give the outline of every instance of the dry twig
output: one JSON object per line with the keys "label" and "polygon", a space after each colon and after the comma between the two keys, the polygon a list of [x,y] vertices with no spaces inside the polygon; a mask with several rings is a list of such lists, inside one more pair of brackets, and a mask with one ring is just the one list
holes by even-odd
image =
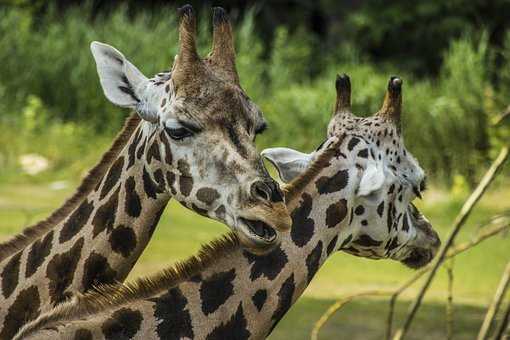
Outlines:
{"label": "dry twig", "polygon": [[417,312],[420,306],[424,296],[436,274],[437,270],[441,265],[446,255],[449,248],[450,248],[459,232],[477,203],[483,195],[488,187],[492,182],[507,159],[509,154],[509,150],[508,147],[503,147],[498,156],[484,176],[480,183],[467,200],[461,210],[454,222],[454,226],[449,235],[446,241],[440,250],[438,254],[432,263],[433,267],[426,279],[411,308],[402,328],[397,331],[394,340],[401,340],[406,335]]}
{"label": "dry twig", "polygon": [[314,325],[311,334],[311,340],[317,340],[319,331],[322,327],[333,314],[338,310],[351,301],[357,298],[365,296],[385,296],[391,294],[391,291],[377,290],[371,290],[369,291],[361,292],[347,296],[337,301],[332,305],[328,309],[319,319]]}
{"label": "dry twig", "polygon": [[501,124],[505,121],[505,119],[510,117],[510,105],[509,105],[502,114],[499,115],[495,120],[492,125],[495,127],[499,126]]}
{"label": "dry twig", "polygon": [[510,302],[509,302],[505,311],[502,319],[497,331],[496,335],[494,339],[497,340],[501,340],[505,334],[504,334],[506,330],[508,330],[509,325],[510,321]]}
{"label": "dry twig", "polygon": [[510,283],[510,263],[509,261],[504,271],[497,289],[492,302],[488,309],[478,335],[477,340],[484,340],[488,338],[489,329],[490,329],[496,315],[497,314],[508,287]]}
{"label": "dry twig", "polygon": [[452,340],[453,338],[453,281],[454,277],[453,273],[454,265],[454,258],[451,258],[447,263],[446,267],[448,279],[448,290],[446,310],[446,323],[447,339]]}
{"label": "dry twig", "polygon": [[[447,254],[446,258],[452,258],[463,252],[468,250],[476,246],[484,240],[502,232],[510,229],[510,216],[503,215],[493,217],[487,225],[481,228],[477,236],[470,241],[461,244],[450,250]],[[432,269],[432,264],[429,265],[416,272],[416,274],[407,281],[402,284],[395,292],[392,296],[390,302],[390,309],[388,314],[388,318],[386,334],[387,335],[386,339],[390,339],[392,334],[392,326],[394,314],[394,307],[398,296],[425,274]]]}

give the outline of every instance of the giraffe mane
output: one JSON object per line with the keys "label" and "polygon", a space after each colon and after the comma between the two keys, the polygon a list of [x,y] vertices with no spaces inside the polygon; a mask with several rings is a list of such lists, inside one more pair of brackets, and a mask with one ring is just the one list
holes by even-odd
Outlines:
{"label": "giraffe mane", "polygon": [[338,149],[345,138],[345,134],[342,134],[337,140],[332,143],[308,166],[307,170],[302,173],[292,180],[290,183],[283,187],[284,192],[287,205],[295,199],[299,197],[299,195],[311,181],[315,179],[318,174],[326,167],[330,165],[330,162],[333,157],[337,156]]}
{"label": "giraffe mane", "polygon": [[57,306],[50,311],[42,315],[33,321],[26,324],[17,334],[14,339],[21,339],[44,327],[47,327],[53,323],[82,318],[120,306],[134,301],[151,297],[183,282],[198,274],[216,262],[219,258],[230,254],[240,246],[239,239],[232,231],[202,246],[198,253],[169,267],[147,277],[139,278],[132,282],[100,285],[85,294],[78,293],[72,299]]}
{"label": "giraffe mane", "polygon": [[127,143],[139,124],[141,120],[137,114],[133,113],[126,120],[122,129],[115,138],[110,148],[105,152],[100,160],[88,173],[84,178],[76,190],[61,206],[45,219],[25,228],[21,232],[5,242],[0,243],[0,262],[4,259],[23,248],[46,233],[51,228],[60,222],[73,211],[78,204],[92,191],[104,175],[115,158]]}

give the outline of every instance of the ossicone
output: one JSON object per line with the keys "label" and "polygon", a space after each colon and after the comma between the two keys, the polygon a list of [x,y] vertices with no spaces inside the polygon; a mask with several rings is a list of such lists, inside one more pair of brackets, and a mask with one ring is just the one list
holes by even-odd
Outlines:
{"label": "ossicone", "polygon": [[335,84],[336,90],[336,101],[334,114],[346,114],[351,115],[351,85],[349,76],[344,73],[340,75],[337,75]]}
{"label": "ossicone", "polygon": [[191,5],[186,5],[178,9],[178,14],[180,18],[179,31],[179,51],[176,57],[172,73],[172,77],[177,86],[184,84],[197,78],[204,72],[203,63],[197,51],[196,40],[196,17],[193,9]]}
{"label": "ossicone", "polygon": [[235,44],[231,24],[228,16],[224,9],[220,7],[213,7],[213,38],[212,49],[209,58],[207,59],[210,63],[221,76],[227,80],[236,84],[239,84],[239,79],[236,68],[235,61],[236,56],[235,51]]}
{"label": "ossicone", "polygon": [[389,80],[386,93],[383,104],[381,108],[376,114],[396,124],[400,129],[400,124],[402,101],[402,86],[403,82],[401,78],[397,76],[392,76]]}

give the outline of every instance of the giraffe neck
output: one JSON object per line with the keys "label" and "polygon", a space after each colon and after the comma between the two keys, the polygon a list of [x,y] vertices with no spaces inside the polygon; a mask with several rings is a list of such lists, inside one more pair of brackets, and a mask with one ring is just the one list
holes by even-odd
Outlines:
{"label": "giraffe neck", "polygon": [[0,310],[0,339],[10,339],[26,320],[33,319],[56,304],[65,300],[76,293],[86,291],[95,285],[123,281],[146,246],[171,195],[164,190],[164,180],[161,169],[153,165],[161,163],[162,150],[158,148],[157,137],[146,124],[142,122],[96,186],[69,215],[34,242],[0,263],[2,293],[0,297],[4,307]]}
{"label": "giraffe neck", "polygon": [[[119,155],[93,193],[90,194],[76,210],[77,214],[64,223],[60,230],[58,239],[60,243],[72,243],[84,238],[84,245],[81,256],[85,261],[76,268],[83,269],[83,287],[71,291],[86,291],[94,285],[124,280],[148,243],[171,196],[166,191],[161,169],[152,165],[161,161],[161,154],[155,136],[146,124],[142,122],[130,141]],[[96,266],[91,264],[98,261],[106,263],[104,272],[97,275],[90,275]]]}
{"label": "giraffe neck", "polygon": [[[33,334],[35,339],[42,339],[49,336],[61,338],[76,336],[80,332],[91,333],[93,339],[118,335],[115,331],[128,327],[132,336],[155,338],[182,338],[205,339],[243,338],[258,339],[266,337],[304,291],[317,271],[331,254],[349,242],[350,231],[347,222],[351,210],[346,201],[334,200],[326,195],[315,197],[312,205],[312,190],[306,190],[301,196],[289,204],[293,217],[292,233],[283,236],[281,245],[267,256],[256,256],[248,253],[242,249],[236,240],[228,239],[205,247],[198,258],[193,258],[186,263],[152,278],[140,281],[133,286],[122,286],[125,295],[115,288],[107,289],[100,295],[94,293],[57,308],[26,327],[17,337]],[[326,207],[334,205],[337,213],[334,217]],[[122,324],[123,320],[131,320],[130,325]],[[39,333],[41,327],[51,331]]]}
{"label": "giraffe neck", "polygon": [[[303,182],[297,192],[289,191],[287,207],[291,214],[293,222],[290,233],[282,235],[281,244],[268,255],[258,256],[250,254],[237,245],[220,250],[219,256],[212,251],[212,260],[206,259],[204,267],[190,272],[189,278],[181,282],[175,280],[150,298],[140,299],[124,304],[116,310],[118,316],[128,311],[134,315],[139,312],[144,323],[140,324],[140,333],[152,326],[156,335],[151,333],[143,334],[157,338],[182,338],[207,339],[240,338],[261,339],[267,337],[291,306],[303,293],[319,269],[333,252],[350,247],[352,239],[356,237],[356,230],[350,223],[354,213],[352,197],[355,190],[357,169],[337,169],[330,167],[331,171],[320,171],[324,166],[329,167],[329,152],[316,162],[317,167],[312,166],[302,178]],[[105,316],[113,314],[108,313],[93,317],[97,323],[103,322]],[[177,323],[182,327],[173,327]]]}
{"label": "giraffe neck", "polygon": [[291,234],[283,238],[280,246],[267,256],[255,256],[243,251],[240,247],[216,260],[215,263],[190,280],[180,284],[159,296],[156,304],[162,311],[159,316],[163,320],[167,312],[164,308],[175,308],[164,300],[174,303],[172,299],[168,300],[169,296],[179,296],[189,304],[185,307],[191,310],[191,325],[196,339],[209,338],[221,338],[233,332],[240,338],[262,339],[268,336],[272,330],[292,305],[303,293],[318,270],[332,253],[348,243],[350,231],[346,223],[335,224],[349,219],[349,210],[347,206],[342,207],[336,206],[339,213],[336,217],[329,216],[330,223],[324,223],[328,218],[327,210],[313,211],[315,207],[327,206],[327,198],[315,197],[312,205],[312,196],[306,192],[294,204],[289,205],[289,210],[293,212],[293,224]]}
{"label": "giraffe neck", "polygon": [[51,213],[48,217],[26,228],[9,240],[0,243],[0,262],[16,253],[29,245],[69,216],[86,195],[90,193],[105,174],[114,160],[122,150],[131,137],[133,133],[138,127],[140,123],[140,117],[134,112],[126,121],[122,129],[115,138],[111,146],[103,155],[99,162],[89,171],[73,194],[57,209]]}

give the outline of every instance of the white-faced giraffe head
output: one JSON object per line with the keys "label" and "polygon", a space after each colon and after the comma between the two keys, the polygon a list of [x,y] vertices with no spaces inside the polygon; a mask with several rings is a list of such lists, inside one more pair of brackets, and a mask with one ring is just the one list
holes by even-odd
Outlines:
{"label": "white-faced giraffe head", "polygon": [[279,242],[279,232],[290,229],[291,221],[278,185],[268,174],[254,144],[255,136],[264,130],[266,123],[261,112],[241,88],[235,65],[235,53],[231,26],[223,9],[215,7],[212,51],[204,60],[198,55],[196,45],[196,18],[190,5],[180,8],[180,49],[171,71],[160,73],[150,80],[146,77],[117,50],[110,46],[96,42],[92,42],[91,49],[96,62],[101,84],[107,98],[116,105],[134,109],[144,121],[142,127],[146,139],[144,148],[147,172],[144,176],[159,185],[158,190],[166,192],[191,209],[225,223],[236,232],[244,246],[251,251],[260,253],[268,251]]}
{"label": "white-faced giraffe head", "polygon": [[264,149],[263,154],[276,166],[282,179],[287,182],[299,175],[326,145],[331,145],[332,140],[341,140],[335,156],[319,174],[314,193],[310,197],[311,202],[315,199],[314,195],[329,195],[323,199],[333,204],[325,206],[326,225],[332,228],[337,227],[343,238],[338,243],[337,249],[343,250],[355,255],[374,259],[389,258],[400,261],[410,267],[419,268],[430,262],[439,248],[440,242],[438,235],[427,220],[411,202],[417,197],[421,197],[421,193],[425,188],[425,174],[417,161],[404,146],[400,123],[402,79],[391,76],[382,108],[376,114],[366,118],[357,117],[352,114],[350,100],[350,78],[346,75],[336,77],[337,98],[334,114],[328,126],[328,139],[313,154],[306,154],[285,148]]}

